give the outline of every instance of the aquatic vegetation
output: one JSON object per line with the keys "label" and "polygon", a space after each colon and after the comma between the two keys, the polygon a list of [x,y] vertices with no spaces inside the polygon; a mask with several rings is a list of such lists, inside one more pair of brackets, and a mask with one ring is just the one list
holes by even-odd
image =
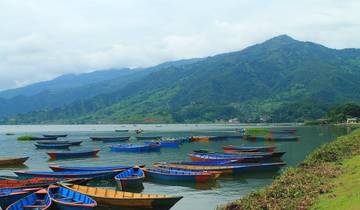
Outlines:
{"label": "aquatic vegetation", "polygon": [[17,140],[24,141],[30,140],[34,137],[26,135],[25,135],[21,136],[20,135],[17,139]]}

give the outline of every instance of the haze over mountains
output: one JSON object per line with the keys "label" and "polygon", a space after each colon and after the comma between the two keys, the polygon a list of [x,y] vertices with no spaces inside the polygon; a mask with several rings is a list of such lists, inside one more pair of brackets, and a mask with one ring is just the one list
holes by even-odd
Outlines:
{"label": "haze over mountains", "polygon": [[356,102],[360,101],[360,49],[345,49],[341,50],[331,49],[315,43],[297,41],[286,35],[282,35],[243,50],[200,59],[192,59],[165,63],[154,67],[139,69],[132,69],[109,70],[77,75],[65,75],[50,81],[39,83],[16,89],[0,92],[0,115],[3,123],[128,123],[155,122],[211,122],[238,117],[241,122],[257,122],[261,121],[276,122],[291,122],[322,117],[328,109],[336,105],[352,101]]}

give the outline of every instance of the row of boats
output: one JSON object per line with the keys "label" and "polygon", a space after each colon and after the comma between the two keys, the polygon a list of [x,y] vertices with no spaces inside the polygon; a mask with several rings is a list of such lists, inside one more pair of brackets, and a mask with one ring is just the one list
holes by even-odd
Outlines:
{"label": "row of boats", "polygon": [[[7,209],[47,209],[53,206],[59,209],[92,209],[97,206],[112,207],[120,207],[148,209],[169,209],[183,197],[179,196],[153,195],[128,192],[125,190],[142,186],[142,183],[146,178],[150,180],[162,180],[180,182],[192,182],[201,183],[214,181],[223,175],[240,173],[248,171],[278,170],[286,164],[282,161],[274,162],[264,162],[264,159],[251,160],[247,157],[260,155],[260,153],[274,153],[274,147],[265,146],[263,147],[247,147],[243,146],[239,147],[229,145],[223,148],[225,153],[217,153],[213,152],[201,153],[197,152],[192,154],[203,155],[202,161],[178,162],[161,162],[155,163],[150,169],[143,166],[132,167],[126,166],[59,166],[55,165],[51,166],[52,172],[21,171],[14,172],[21,179],[7,180],[0,180],[0,206]],[[109,178],[115,179],[122,191],[115,190],[104,188],[84,186],[90,179],[107,179]],[[209,156],[220,158],[215,160]]]}

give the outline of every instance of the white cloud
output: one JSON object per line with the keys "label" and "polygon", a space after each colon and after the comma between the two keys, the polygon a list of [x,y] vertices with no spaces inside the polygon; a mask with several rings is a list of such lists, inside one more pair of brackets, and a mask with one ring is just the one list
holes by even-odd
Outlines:
{"label": "white cloud", "polygon": [[360,47],[360,1],[351,1],[319,0],[311,1],[261,0],[253,1],[245,0],[199,1],[175,0],[170,1],[162,0],[79,0],[75,1],[67,0],[54,1],[38,0],[1,0],[0,8],[0,89],[13,87],[51,78],[64,73],[79,73],[101,68],[147,66],[170,60],[195,57],[201,57],[234,50],[238,50],[280,34],[287,34],[301,40],[308,40],[321,43],[328,46],[337,48]]}

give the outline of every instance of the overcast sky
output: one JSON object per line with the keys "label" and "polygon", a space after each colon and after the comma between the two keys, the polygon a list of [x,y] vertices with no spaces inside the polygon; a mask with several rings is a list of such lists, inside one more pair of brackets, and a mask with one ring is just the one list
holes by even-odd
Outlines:
{"label": "overcast sky", "polygon": [[280,34],[287,34],[296,39],[314,41],[335,48],[360,47],[360,1],[332,0],[322,1],[254,0],[102,0],[0,0],[0,89],[19,87],[33,82],[51,79],[65,73],[78,73],[107,68],[124,67],[150,66],[164,61],[212,55],[224,52],[242,49],[247,46],[260,42]]}

